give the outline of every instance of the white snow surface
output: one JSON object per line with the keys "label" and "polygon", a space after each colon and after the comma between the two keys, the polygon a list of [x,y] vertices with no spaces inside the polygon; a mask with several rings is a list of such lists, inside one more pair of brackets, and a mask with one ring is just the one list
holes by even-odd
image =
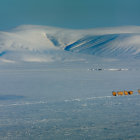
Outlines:
{"label": "white snow surface", "polygon": [[[138,93],[138,89],[140,89],[140,65],[139,61],[140,51],[140,27],[124,27],[108,28],[84,30],[73,30],[41,26],[23,25],[9,31],[0,32],[0,115],[1,113],[0,122],[0,139],[5,140],[14,139],[12,140],[24,138],[22,140],[35,139],[68,139],[72,140],[83,139],[97,139],[95,140],[118,139],[139,139],[140,121],[139,117],[140,111],[140,96]],[[128,96],[112,96],[112,91],[125,91],[133,90],[135,94]]]}
{"label": "white snow surface", "polygon": [[45,26],[27,25],[23,25],[16,28],[12,29],[8,31],[0,31],[0,60],[3,62],[11,63],[19,61],[32,62],[52,62],[58,60],[62,60],[62,59],[58,52],[65,53],[64,50],[69,51],[87,54],[99,56],[110,57],[118,56],[121,57],[140,57],[140,26],[117,27],[111,28],[106,28],[82,30],[74,30],[58,28]]}

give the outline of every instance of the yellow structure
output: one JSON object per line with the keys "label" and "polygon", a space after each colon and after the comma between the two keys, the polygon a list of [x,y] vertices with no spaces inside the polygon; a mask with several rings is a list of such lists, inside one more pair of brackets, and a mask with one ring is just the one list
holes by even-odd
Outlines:
{"label": "yellow structure", "polygon": [[119,91],[117,92],[118,96],[122,96],[123,95],[123,91]]}
{"label": "yellow structure", "polygon": [[128,91],[128,94],[131,95],[133,94],[133,91]]}
{"label": "yellow structure", "polygon": [[114,91],[112,91],[112,95],[115,96],[117,96],[117,93]]}
{"label": "yellow structure", "polygon": [[138,93],[140,94],[140,89],[138,89]]}
{"label": "yellow structure", "polygon": [[[134,94],[133,93],[133,91],[129,91],[123,90],[125,91],[116,91],[118,92],[112,91],[112,95],[115,96],[121,96],[125,95],[125,96]],[[140,94],[140,89],[138,89],[138,93]]]}
{"label": "yellow structure", "polygon": [[124,89],[124,95],[128,95],[128,91],[125,91]]}

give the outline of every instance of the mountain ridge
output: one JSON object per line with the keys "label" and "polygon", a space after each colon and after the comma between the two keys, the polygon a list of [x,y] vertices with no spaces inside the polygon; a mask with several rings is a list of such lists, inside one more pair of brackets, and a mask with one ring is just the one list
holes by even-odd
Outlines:
{"label": "mountain ridge", "polygon": [[[2,31],[0,33],[0,55],[1,53],[0,58],[7,57],[9,58],[7,59],[13,59],[12,55],[11,54],[17,55],[16,58],[20,57],[21,60],[25,61],[24,57],[26,57],[26,61],[28,61],[27,57],[34,57],[34,60],[38,60],[35,58],[38,56],[44,61],[48,56],[50,60],[56,56],[53,55],[57,54],[58,49],[59,51],[66,51],[72,51],[71,52],[87,54],[91,55],[107,57],[139,57],[140,55],[140,27],[138,26],[121,27],[93,29],[83,30],[75,30],[65,29],[53,27],[44,26],[28,25],[23,25],[6,32]],[[52,51],[56,51],[53,54]]]}

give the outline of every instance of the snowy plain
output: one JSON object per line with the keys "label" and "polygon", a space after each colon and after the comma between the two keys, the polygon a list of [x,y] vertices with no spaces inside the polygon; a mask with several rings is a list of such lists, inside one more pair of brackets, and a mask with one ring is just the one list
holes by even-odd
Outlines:
{"label": "snowy plain", "polygon": [[[140,97],[137,92],[140,87],[140,27],[124,27],[108,28],[85,30],[72,30],[43,26],[23,25],[11,30],[0,33],[0,118],[0,139],[3,140],[57,140],[107,140],[119,140],[136,140],[140,139],[140,121],[139,117]],[[131,96],[122,96],[112,97],[112,91],[120,91],[123,90],[133,90],[134,94]]]}

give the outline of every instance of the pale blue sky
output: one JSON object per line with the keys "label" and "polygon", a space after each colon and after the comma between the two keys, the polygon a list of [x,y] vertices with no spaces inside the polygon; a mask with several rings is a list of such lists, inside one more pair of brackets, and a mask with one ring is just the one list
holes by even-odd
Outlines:
{"label": "pale blue sky", "polygon": [[77,28],[75,29],[86,28],[106,27],[115,26],[136,25],[140,25],[140,0],[0,0],[0,30],[3,30],[8,29],[14,27],[18,25],[26,24],[45,25],[61,27],[68,28]]}

